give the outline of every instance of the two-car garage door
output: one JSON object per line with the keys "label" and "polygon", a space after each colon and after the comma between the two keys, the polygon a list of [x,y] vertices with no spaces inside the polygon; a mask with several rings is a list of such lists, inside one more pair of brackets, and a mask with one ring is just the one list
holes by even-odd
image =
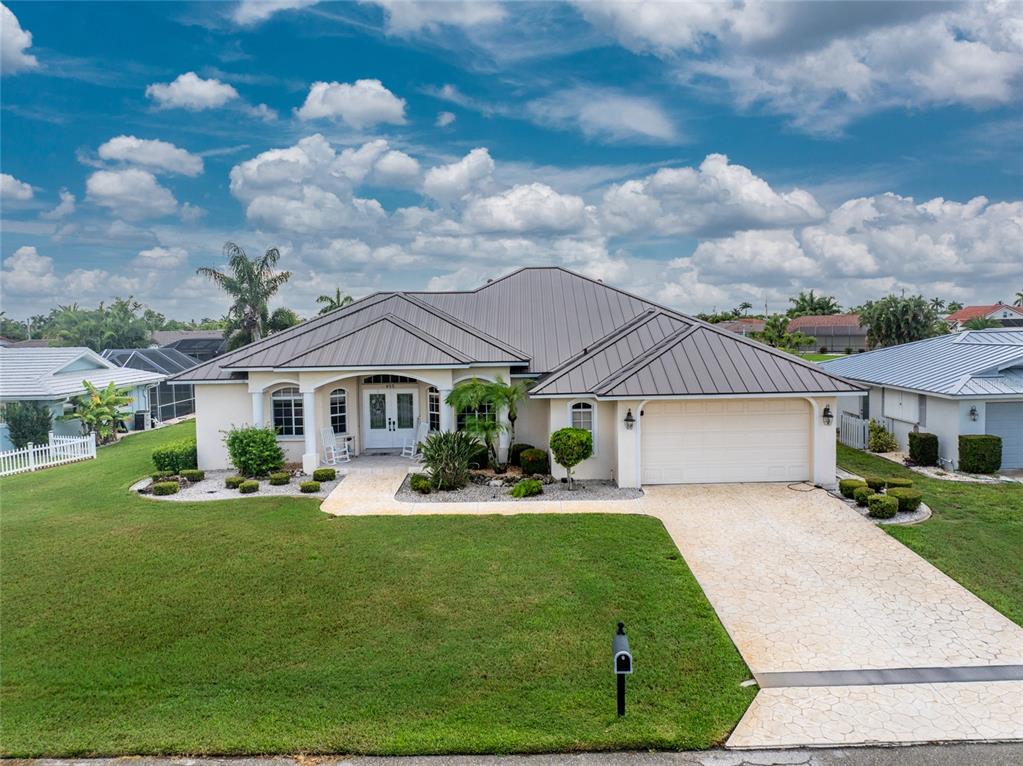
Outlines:
{"label": "two-car garage door", "polygon": [[1002,468],[1007,469],[1023,468],[1023,402],[989,402],[986,406],[986,432],[993,435],[999,435],[1002,439]]}
{"label": "two-car garage door", "polygon": [[765,399],[655,401],[645,404],[641,421],[641,481],[646,484],[800,481],[809,479],[811,473],[810,404],[804,399]]}

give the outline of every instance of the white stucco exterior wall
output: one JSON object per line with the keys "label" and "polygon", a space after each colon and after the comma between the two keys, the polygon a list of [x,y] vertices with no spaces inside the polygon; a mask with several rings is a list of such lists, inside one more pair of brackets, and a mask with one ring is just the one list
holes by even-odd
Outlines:
{"label": "white stucco exterior wall", "polygon": [[206,470],[226,469],[231,464],[223,440],[223,432],[229,430],[233,425],[242,426],[251,424],[251,400],[245,383],[237,384],[195,384],[194,389],[196,408],[196,433],[199,468]]}
{"label": "white stucco exterior wall", "polygon": [[[594,455],[573,469],[573,476],[578,479],[617,479],[617,435],[614,421],[617,410],[615,402],[600,402],[582,397],[577,399],[550,399],[549,433],[552,434],[556,431],[570,426],[570,405],[577,402],[585,402],[595,405],[595,419],[596,427]],[[553,476],[560,479],[567,475],[566,469],[556,463],[552,454],[551,459],[551,470]]]}

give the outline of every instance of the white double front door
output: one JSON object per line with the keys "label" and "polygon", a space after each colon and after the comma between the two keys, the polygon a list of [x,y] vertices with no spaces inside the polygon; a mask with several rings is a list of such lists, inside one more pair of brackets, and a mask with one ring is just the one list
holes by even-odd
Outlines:
{"label": "white double front door", "polygon": [[415,437],[418,409],[418,388],[370,388],[363,391],[363,399],[364,445],[366,449],[383,449],[400,448]]}

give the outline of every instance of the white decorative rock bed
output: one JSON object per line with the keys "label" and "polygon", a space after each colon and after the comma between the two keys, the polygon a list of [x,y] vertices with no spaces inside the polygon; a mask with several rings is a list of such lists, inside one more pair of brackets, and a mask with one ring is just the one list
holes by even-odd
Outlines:
{"label": "white decorative rock bed", "polygon": [[535,496],[519,498],[511,496],[511,486],[496,487],[483,484],[470,483],[462,489],[449,491],[433,491],[427,494],[418,493],[410,489],[410,478],[407,476],[394,496],[397,501],[411,503],[453,502],[475,503],[496,501],[531,502],[599,501],[634,500],[645,494],[640,489],[620,488],[613,482],[602,480],[581,480],[575,482],[575,489],[569,491],[567,483],[556,481],[543,485],[543,493]]}
{"label": "white decorative rock bed", "polygon": [[939,480],[969,483],[983,483],[987,484],[1008,483],[1020,483],[1021,479],[999,474],[975,474],[956,471],[947,471],[937,466],[923,466],[907,464],[908,454],[899,451],[886,453],[872,453],[927,477]]}
{"label": "white decorative rock bed", "polygon": [[301,493],[299,484],[312,479],[307,475],[293,476],[288,485],[271,485],[268,479],[259,480],[260,487],[257,492],[245,494],[236,489],[230,489],[225,486],[225,479],[236,474],[231,471],[207,471],[203,480],[182,486],[179,492],[171,495],[156,495],[138,492],[149,487],[153,482],[150,476],[132,485],[131,491],[145,498],[162,501],[190,502],[247,499],[270,496],[285,496],[314,498],[322,500],[327,497],[334,488],[343,481],[344,475],[338,475],[334,481],[320,482],[320,491],[315,493]]}
{"label": "white decorative rock bed", "polygon": [[[897,512],[896,516],[886,519],[870,517],[868,513],[868,507],[860,506],[853,500],[845,497],[836,490],[830,494],[843,502],[869,521],[879,525],[912,525],[925,521],[931,517],[932,511],[925,503],[921,502],[917,509],[911,512]],[[863,477],[838,468],[837,479],[862,479]]]}

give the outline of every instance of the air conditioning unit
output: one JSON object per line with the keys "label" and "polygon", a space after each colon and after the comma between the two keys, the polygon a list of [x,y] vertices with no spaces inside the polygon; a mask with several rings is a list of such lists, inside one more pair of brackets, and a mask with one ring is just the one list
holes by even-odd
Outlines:
{"label": "air conditioning unit", "polygon": [[151,415],[149,411],[136,411],[134,414],[134,430],[138,431],[143,430],[148,430],[152,428]]}

